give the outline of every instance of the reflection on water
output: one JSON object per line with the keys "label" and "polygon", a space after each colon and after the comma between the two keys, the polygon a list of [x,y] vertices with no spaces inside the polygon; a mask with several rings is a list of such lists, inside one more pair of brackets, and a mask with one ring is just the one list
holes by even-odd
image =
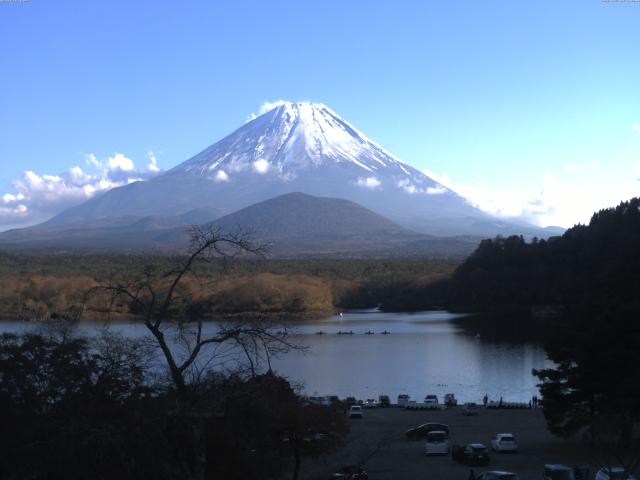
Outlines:
{"label": "reflection on water", "polygon": [[[350,313],[298,326],[295,331],[309,348],[307,353],[294,352],[274,362],[279,373],[293,380],[303,381],[308,393],[351,395],[361,398],[376,397],[380,394],[389,394],[394,400],[397,393],[407,393],[420,402],[427,393],[435,393],[441,398],[445,393],[452,392],[462,401],[479,401],[485,393],[492,399],[503,397],[505,401],[527,401],[537,392],[535,379],[531,374],[532,368],[541,368],[548,365],[543,347],[529,344],[500,344],[488,342],[464,333],[452,320],[461,316],[446,312],[386,313],[375,311],[349,312]],[[352,335],[338,335],[338,331],[353,331]],[[390,335],[380,335],[385,329]],[[375,334],[367,335],[368,330]]]}
{"label": "reflection on water", "polygon": [[[289,338],[308,346],[307,351],[290,353],[273,361],[274,370],[294,382],[303,384],[306,394],[331,394],[361,398],[376,397],[380,394],[390,395],[394,401],[397,394],[406,393],[420,401],[427,393],[435,393],[441,398],[445,393],[452,392],[462,401],[479,401],[485,393],[492,399],[503,397],[505,401],[527,401],[537,392],[535,379],[531,374],[532,368],[541,368],[549,365],[542,347],[530,344],[500,344],[486,341],[465,333],[452,320],[461,316],[446,312],[390,313],[369,310],[349,312],[325,319],[291,325]],[[110,328],[133,338],[148,334],[143,325],[131,323],[113,323]],[[19,331],[29,328],[29,324],[6,322],[0,324],[0,331]],[[93,333],[102,325],[84,324],[78,328],[85,334]],[[207,323],[207,330],[217,328],[215,323]],[[337,334],[348,330],[351,334]]]}

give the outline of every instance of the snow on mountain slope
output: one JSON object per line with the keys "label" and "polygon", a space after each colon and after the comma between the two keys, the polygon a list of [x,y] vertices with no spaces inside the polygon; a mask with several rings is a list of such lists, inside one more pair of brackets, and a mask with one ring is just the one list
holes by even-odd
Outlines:
{"label": "snow on mountain slope", "polygon": [[305,170],[337,165],[345,167],[355,167],[354,171],[358,176],[352,180],[355,185],[367,188],[381,187],[383,180],[390,183],[385,186],[399,188],[411,193],[426,192],[429,188],[431,193],[444,192],[444,187],[398,159],[356,129],[323,104],[302,102],[287,102],[251,121],[222,140],[172,170],[169,174],[187,173],[206,177],[219,182],[230,182],[238,173],[272,174],[286,182],[294,180]]}

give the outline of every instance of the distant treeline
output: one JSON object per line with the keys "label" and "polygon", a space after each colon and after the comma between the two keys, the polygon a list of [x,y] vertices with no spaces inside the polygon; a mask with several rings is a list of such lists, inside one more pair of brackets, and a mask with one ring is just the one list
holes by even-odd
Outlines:
{"label": "distant treeline", "polygon": [[[501,237],[484,240],[472,255],[460,264],[454,261],[418,259],[404,260],[376,259],[308,260],[238,259],[229,262],[215,261],[199,267],[198,276],[188,279],[187,285],[206,307],[202,314],[213,315],[253,312],[260,313],[325,314],[336,309],[376,307],[392,311],[413,311],[436,308],[497,314],[524,313],[540,317],[549,317],[568,307],[589,304],[630,306],[638,302],[637,293],[640,289],[640,200],[636,198],[612,208],[596,212],[588,225],[576,225],[560,237],[527,241],[521,236]],[[32,255],[0,253],[0,317],[34,319],[59,314],[83,304],[83,293],[92,286],[116,277],[134,276],[148,265],[167,272],[176,261],[177,257],[141,255],[82,255],[62,254]],[[94,302],[85,306],[87,317],[107,310]],[[136,314],[128,305],[121,305],[115,312],[124,316]]]}
{"label": "distant treeline", "polygon": [[[457,262],[436,260],[360,260],[303,260],[237,259],[229,262],[215,261],[199,266],[198,275],[187,278],[186,285],[204,308],[200,313],[206,315],[236,314],[241,313],[311,315],[327,314],[337,309],[374,307],[380,304],[403,310],[413,310],[421,301],[421,294],[425,287],[450,275],[457,266]],[[88,289],[112,278],[133,278],[147,266],[152,265],[160,271],[168,271],[177,262],[178,257],[139,255],[94,255],[50,254],[35,255],[0,253],[0,317],[7,319],[43,319],[67,314],[84,308],[84,318],[108,314],[121,317],[136,316],[135,308],[127,304],[110,306],[107,298],[87,302],[84,295]]]}

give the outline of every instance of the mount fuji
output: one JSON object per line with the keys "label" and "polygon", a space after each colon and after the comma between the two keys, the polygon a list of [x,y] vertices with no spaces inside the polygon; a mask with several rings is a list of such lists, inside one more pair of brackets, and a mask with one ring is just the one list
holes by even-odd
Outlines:
{"label": "mount fuji", "polygon": [[68,228],[123,227],[149,217],[155,220],[151,223],[175,226],[180,218],[198,218],[200,224],[205,222],[197,212],[208,212],[210,221],[263,201],[286,194],[298,192],[322,198],[328,197],[349,200],[387,218],[401,227],[418,233],[439,236],[492,236],[497,234],[550,235],[545,230],[526,223],[510,223],[487,214],[461,196],[394,156],[355,128],[326,106],[320,103],[286,102],[251,120],[226,137],[181,164],[151,180],[122,186],[65,211],[40,226],[22,230],[23,234],[39,232],[61,232]]}

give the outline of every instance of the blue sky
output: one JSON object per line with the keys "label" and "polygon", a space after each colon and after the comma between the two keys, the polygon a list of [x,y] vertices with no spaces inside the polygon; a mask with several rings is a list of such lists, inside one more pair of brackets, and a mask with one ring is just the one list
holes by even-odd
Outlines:
{"label": "blue sky", "polygon": [[37,222],[105,188],[171,168],[237,128],[265,102],[280,99],[322,101],[363,132],[408,163],[427,172],[493,213],[522,216],[542,225],[587,222],[591,212],[640,193],[640,3],[595,1],[374,2],[370,1],[244,2],[109,1],[103,2],[30,0],[0,3],[0,229]]}

